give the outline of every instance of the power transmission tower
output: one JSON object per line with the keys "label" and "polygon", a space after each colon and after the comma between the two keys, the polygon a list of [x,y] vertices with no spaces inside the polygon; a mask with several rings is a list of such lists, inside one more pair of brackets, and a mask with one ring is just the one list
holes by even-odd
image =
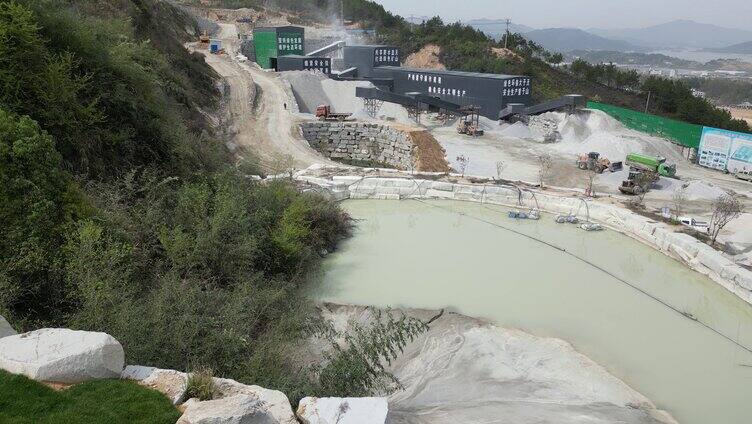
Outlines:
{"label": "power transmission tower", "polygon": [[511,23],[510,19],[506,19],[506,28],[505,45],[505,49],[509,48],[508,47],[508,41],[510,34],[510,29],[509,31],[510,23]]}

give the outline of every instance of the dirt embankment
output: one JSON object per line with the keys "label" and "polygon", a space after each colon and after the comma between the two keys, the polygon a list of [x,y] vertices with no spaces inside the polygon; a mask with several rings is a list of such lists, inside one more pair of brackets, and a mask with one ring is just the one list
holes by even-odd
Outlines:
{"label": "dirt embankment", "polygon": [[432,134],[427,130],[395,124],[391,124],[396,128],[407,133],[410,137],[414,146],[414,158],[416,171],[425,172],[449,172],[450,168],[446,158],[446,153],[440,144]]}
{"label": "dirt embankment", "polygon": [[732,108],[727,108],[731,114],[733,118],[737,119],[741,119],[745,121],[750,125],[752,125],[752,109]]}
{"label": "dirt embankment", "polygon": [[426,69],[446,70],[446,66],[440,61],[441,50],[440,46],[433,44],[428,44],[420,50],[408,56],[404,64],[407,67]]}

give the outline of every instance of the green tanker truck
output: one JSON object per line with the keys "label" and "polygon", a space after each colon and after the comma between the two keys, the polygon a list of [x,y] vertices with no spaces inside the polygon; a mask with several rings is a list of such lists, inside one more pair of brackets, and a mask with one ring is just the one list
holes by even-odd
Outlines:
{"label": "green tanker truck", "polygon": [[628,155],[627,155],[625,163],[628,166],[637,170],[650,172],[662,176],[672,178],[676,177],[676,165],[670,164],[672,165],[667,164],[665,158],[633,153]]}

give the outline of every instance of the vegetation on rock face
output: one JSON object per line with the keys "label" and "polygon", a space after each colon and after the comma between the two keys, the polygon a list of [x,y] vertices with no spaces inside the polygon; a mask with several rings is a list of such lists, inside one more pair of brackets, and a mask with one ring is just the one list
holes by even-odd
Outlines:
{"label": "vegetation on rock face", "polygon": [[125,423],[172,424],[180,417],[180,413],[163,394],[131,382],[114,380],[102,380],[83,383],[58,392],[40,383],[35,382],[23,376],[13,375],[0,370],[0,422],[23,424],[112,424]]}

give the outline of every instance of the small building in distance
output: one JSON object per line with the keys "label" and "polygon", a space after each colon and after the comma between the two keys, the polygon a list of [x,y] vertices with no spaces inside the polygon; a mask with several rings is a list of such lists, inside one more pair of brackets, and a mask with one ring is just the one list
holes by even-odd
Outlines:
{"label": "small building in distance", "polygon": [[301,56],[305,54],[305,39],[304,28],[293,26],[281,26],[279,27],[269,27],[255,28],[253,31],[253,41],[256,59],[256,61],[263,69],[277,69],[278,58],[290,55],[297,55]]}

